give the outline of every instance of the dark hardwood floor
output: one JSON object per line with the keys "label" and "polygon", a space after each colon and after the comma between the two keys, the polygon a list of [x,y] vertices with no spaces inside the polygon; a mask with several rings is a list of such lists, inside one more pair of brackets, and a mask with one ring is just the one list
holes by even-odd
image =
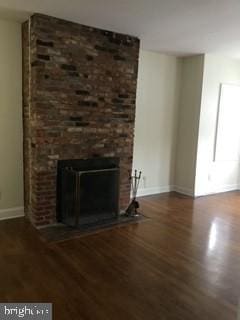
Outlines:
{"label": "dark hardwood floor", "polygon": [[54,320],[83,320],[150,320],[155,319],[208,320],[236,320],[238,300],[240,296],[240,192],[231,192],[223,194],[193,199],[174,193],[147,197],[140,199],[143,213],[152,219],[139,224],[125,226],[80,238],[59,243],[49,244],[42,242],[37,232],[23,219],[17,219],[0,222],[0,302],[52,302],[54,306]]}

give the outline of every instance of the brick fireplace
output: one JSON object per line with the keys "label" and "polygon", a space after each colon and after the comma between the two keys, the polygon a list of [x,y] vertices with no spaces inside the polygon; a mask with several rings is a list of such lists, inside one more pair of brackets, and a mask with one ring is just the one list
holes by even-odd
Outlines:
{"label": "brick fireplace", "polygon": [[130,189],[128,173],[132,168],[133,143],[134,131],[136,90],[139,47],[139,40],[134,37],[93,28],[35,13],[28,21],[23,24],[23,101],[24,143],[25,212],[35,226],[42,226],[56,222],[56,190],[57,168],[59,160],[80,159],[86,159],[100,157],[118,157],[120,161],[120,194],[119,205],[120,209],[125,209],[129,203]]}

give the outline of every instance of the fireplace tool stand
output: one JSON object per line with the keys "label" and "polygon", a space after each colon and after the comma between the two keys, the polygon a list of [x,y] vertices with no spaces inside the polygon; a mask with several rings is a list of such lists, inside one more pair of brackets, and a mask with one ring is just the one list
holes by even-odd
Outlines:
{"label": "fireplace tool stand", "polygon": [[136,201],[137,195],[137,193],[141,177],[142,172],[140,170],[138,174],[136,169],[133,176],[130,171],[129,174],[129,179],[131,183],[132,194],[132,198],[130,203],[127,209],[126,210],[126,214],[129,216],[139,216],[138,210],[139,206],[139,204],[137,200]]}

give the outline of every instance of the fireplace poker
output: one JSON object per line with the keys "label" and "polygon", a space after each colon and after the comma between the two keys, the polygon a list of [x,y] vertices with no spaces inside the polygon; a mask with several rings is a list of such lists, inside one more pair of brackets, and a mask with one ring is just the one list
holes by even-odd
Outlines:
{"label": "fireplace poker", "polygon": [[130,171],[129,174],[129,179],[131,183],[132,194],[132,198],[130,203],[126,211],[127,215],[130,216],[138,216],[139,214],[137,210],[139,208],[139,204],[137,200],[136,202],[137,194],[137,193],[141,177],[142,173],[140,170],[138,175],[137,170],[135,170],[133,176]]}

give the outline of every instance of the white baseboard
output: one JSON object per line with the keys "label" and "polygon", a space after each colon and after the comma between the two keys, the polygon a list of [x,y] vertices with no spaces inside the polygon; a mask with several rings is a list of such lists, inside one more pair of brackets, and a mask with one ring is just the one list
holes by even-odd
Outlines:
{"label": "white baseboard", "polygon": [[137,196],[139,197],[151,195],[164,193],[174,191],[188,196],[193,197],[205,196],[220,193],[227,192],[236,190],[240,190],[240,186],[239,184],[235,184],[233,185],[224,185],[215,189],[214,191],[210,192],[196,194],[195,195],[193,190],[189,188],[186,188],[174,185],[165,186],[149,188],[142,188],[138,190],[138,192]]}
{"label": "white baseboard", "polygon": [[24,215],[24,207],[13,207],[15,208],[1,209],[0,212],[0,220],[13,219],[11,218],[23,217]]}
{"label": "white baseboard", "polygon": [[160,186],[162,187],[145,188],[139,189],[137,194],[138,196],[139,197],[144,196],[157,194],[164,193],[172,191],[172,187],[170,186]]}
{"label": "white baseboard", "polygon": [[170,186],[165,186],[149,188],[143,188],[138,190],[138,197],[150,195],[165,193],[173,191],[175,191],[182,194],[194,197],[194,192],[190,189],[180,187],[176,186],[168,185]]}
{"label": "white baseboard", "polygon": [[194,191],[192,189],[178,186],[177,187],[176,185],[172,187],[172,191],[173,191],[189,196],[194,197]]}
{"label": "white baseboard", "polygon": [[214,190],[216,193],[220,193],[225,192],[238,190],[240,189],[240,185],[238,184],[234,184],[230,185],[224,185]]}
{"label": "white baseboard", "polygon": [[196,196],[204,196],[216,194],[221,193],[233,191],[239,191],[240,189],[240,185],[238,184],[232,184],[230,185],[223,185],[219,187],[218,187],[213,190],[209,192],[207,192],[197,193]]}

